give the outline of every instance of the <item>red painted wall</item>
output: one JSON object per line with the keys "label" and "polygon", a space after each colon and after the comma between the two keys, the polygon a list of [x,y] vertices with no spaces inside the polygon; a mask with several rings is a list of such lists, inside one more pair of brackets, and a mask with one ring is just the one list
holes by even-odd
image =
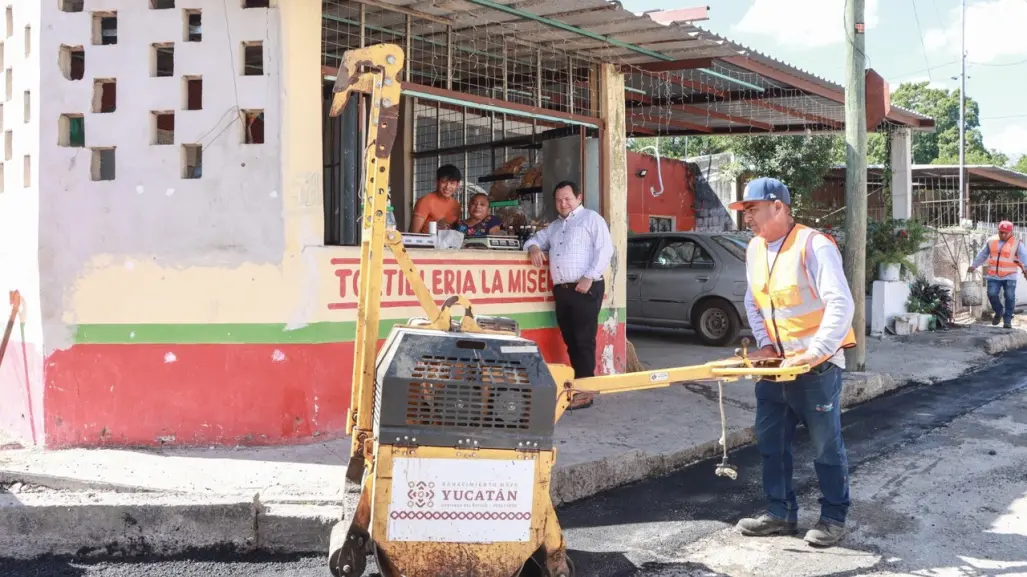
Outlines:
{"label": "red painted wall", "polygon": [[[650,188],[660,192],[660,179],[658,174],[656,157],[650,155],[627,151],[628,184],[628,209],[630,230],[637,233],[649,232],[649,216],[668,216],[675,217],[675,229],[684,231],[695,229],[695,200],[694,175],[684,161],[660,157],[660,168],[662,173],[663,193],[656,197],[650,192]],[[646,176],[640,178],[637,173],[642,169],[648,170]]]}
{"label": "red painted wall", "polygon": [[[350,402],[353,342],[313,344],[192,344],[188,345],[148,344],[80,344],[53,353],[47,358],[45,420],[46,444],[49,448],[94,447],[245,445],[285,445],[344,437],[345,419]],[[606,346],[613,345],[613,365],[618,372],[625,371],[625,325],[619,322],[614,330],[603,322],[597,331],[597,375],[605,374],[603,354]],[[536,342],[547,362],[570,364],[558,328],[523,330],[522,337]],[[166,363],[165,354],[173,350],[176,361]],[[279,362],[271,360],[276,351],[281,353]],[[17,384],[18,375],[11,375],[11,386]]]}

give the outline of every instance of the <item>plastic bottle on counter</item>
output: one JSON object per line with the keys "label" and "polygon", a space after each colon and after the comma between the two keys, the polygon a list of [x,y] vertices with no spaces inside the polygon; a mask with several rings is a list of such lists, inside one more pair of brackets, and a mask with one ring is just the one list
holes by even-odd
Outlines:
{"label": "plastic bottle on counter", "polygon": [[393,206],[390,203],[387,208],[386,217],[386,226],[387,230],[396,230],[397,226],[396,219],[395,219]]}

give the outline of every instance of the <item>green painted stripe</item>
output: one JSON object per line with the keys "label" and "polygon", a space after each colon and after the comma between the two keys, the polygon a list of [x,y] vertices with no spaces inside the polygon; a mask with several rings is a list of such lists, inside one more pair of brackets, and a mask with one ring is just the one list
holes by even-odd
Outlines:
{"label": "green painted stripe", "polygon": [[[86,324],[77,326],[75,332],[75,344],[310,344],[354,341],[357,323],[349,322],[323,322],[315,323],[293,330],[287,330],[285,324],[236,324],[232,323],[218,324]],[[546,311],[503,315],[518,322],[523,330],[557,328],[554,312]],[[404,323],[407,319],[382,320],[379,325],[379,332],[382,337],[386,336],[395,324]],[[605,322],[611,315],[613,309],[602,309],[599,322]],[[618,316],[620,320],[624,318],[624,309],[620,308]]]}

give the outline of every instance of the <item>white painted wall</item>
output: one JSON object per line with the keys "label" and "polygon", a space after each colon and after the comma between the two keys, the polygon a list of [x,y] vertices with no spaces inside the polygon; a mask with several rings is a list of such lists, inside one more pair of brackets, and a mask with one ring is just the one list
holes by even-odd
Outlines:
{"label": "white painted wall", "polygon": [[[40,156],[39,151],[39,107],[41,91],[38,72],[40,63],[40,5],[38,0],[0,0],[0,40],[3,54],[0,69],[0,102],[3,106],[0,144],[3,148],[3,187],[0,193],[0,337],[5,329],[10,312],[9,291],[18,290],[24,301],[24,332],[19,323],[15,324],[4,358],[0,362],[0,436],[28,445],[32,442],[32,417],[37,432],[42,430],[42,360],[40,354],[43,342],[40,308],[39,261],[38,257]],[[11,97],[7,98],[7,73],[11,73]],[[26,187],[25,156],[29,158],[28,183]],[[25,91],[29,91],[27,123]],[[8,130],[11,136],[9,149],[6,136]]]}
{"label": "white painted wall", "polygon": [[[47,350],[70,346],[74,313],[65,297],[85,264],[96,255],[107,254],[125,262],[145,258],[182,266],[199,263],[273,262],[284,252],[279,143],[281,103],[279,17],[277,8],[242,9],[240,1],[178,0],[174,9],[151,10],[146,0],[86,0],[84,13],[60,12],[57,0],[42,1],[42,17],[46,30],[38,50],[44,97],[40,105],[40,156],[47,169],[41,177],[41,272],[46,280],[42,297]],[[62,114],[84,114],[85,149],[58,146],[59,119]],[[92,12],[116,11],[118,40],[116,45],[92,45]],[[116,147],[116,177],[110,181],[91,181],[91,147]],[[85,47],[85,78],[75,81],[66,79],[58,65],[61,44]],[[114,78],[117,82],[117,109],[110,113],[92,113],[94,78]],[[151,110],[175,112],[174,145],[151,145]],[[156,42],[174,42],[174,74],[170,77],[151,77],[151,45]],[[244,144],[241,109],[263,109],[265,117],[265,144]],[[242,42],[263,41],[264,75],[242,76]],[[182,144],[203,144],[203,176],[198,179],[182,179]],[[203,110],[185,111],[184,80],[183,76],[203,76]],[[202,41],[185,42],[187,9],[202,10]]]}

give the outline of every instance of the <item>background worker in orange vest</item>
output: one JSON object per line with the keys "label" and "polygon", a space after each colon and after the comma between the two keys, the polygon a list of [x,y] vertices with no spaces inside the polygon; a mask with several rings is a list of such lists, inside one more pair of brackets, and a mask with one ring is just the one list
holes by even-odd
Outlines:
{"label": "background worker in orange vest", "polygon": [[784,366],[809,364],[813,369],[791,382],[758,381],[755,386],[757,444],[762,456],[763,486],[768,503],[767,512],[756,518],[742,519],[737,525],[743,535],[756,536],[797,533],[798,505],[794,489],[792,443],[798,422],[806,425],[814,451],[814,464],[821,494],[819,522],[805,534],[805,541],[818,546],[833,546],[844,536],[846,519],[850,504],[847,456],[841,430],[840,397],[845,360],[843,349],[856,345],[852,323],[854,303],[844,274],[841,253],[831,237],[795,222],[791,214],[790,193],[782,181],[763,177],[747,184],[742,201],[730,205],[730,209],[743,210],[746,223],[755,235],[748,247],[746,261],[748,286],[745,302],[749,322],[760,349],[753,358],[782,358]]}
{"label": "background worker in orange vest", "polygon": [[[971,274],[987,260],[985,274],[987,281],[987,292],[994,314],[992,321],[993,326],[998,325],[1000,319],[1004,320],[1004,328],[1010,328],[1016,302],[1016,286],[1019,273],[1027,274],[1024,270],[1024,262],[1027,262],[1027,251],[1024,246],[1013,234],[1013,223],[1003,220],[999,225],[998,234],[990,238],[975,258],[968,269]],[[1000,290],[1004,292],[1004,306],[999,297]]]}

